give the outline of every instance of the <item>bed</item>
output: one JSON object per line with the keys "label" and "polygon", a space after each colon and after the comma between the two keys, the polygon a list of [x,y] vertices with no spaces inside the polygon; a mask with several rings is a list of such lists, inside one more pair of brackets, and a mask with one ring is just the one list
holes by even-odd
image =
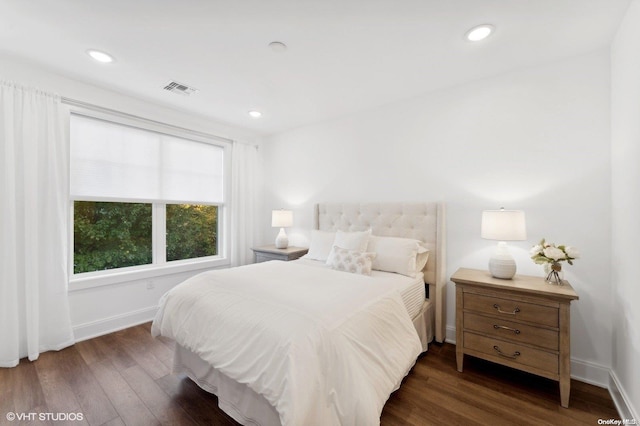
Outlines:
{"label": "bed", "polygon": [[[443,206],[437,203],[325,203],[314,207],[314,229],[325,232],[370,233],[375,236],[418,239],[429,252],[427,264],[413,276],[377,271],[368,276],[338,271],[311,257],[291,262],[275,261],[201,274],[188,280],[165,295],[152,327],[152,334],[166,336],[176,340],[174,372],[186,374],[203,389],[217,395],[220,408],[243,425],[350,424],[377,424],[385,402],[413,366],[419,353],[426,351],[431,340],[444,341],[444,221]],[[425,282],[428,286],[429,298],[425,298]]]}

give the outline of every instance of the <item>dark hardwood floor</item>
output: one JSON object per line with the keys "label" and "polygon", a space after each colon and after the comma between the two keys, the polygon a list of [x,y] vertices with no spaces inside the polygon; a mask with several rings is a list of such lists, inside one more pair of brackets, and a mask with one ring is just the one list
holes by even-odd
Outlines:
{"label": "dark hardwood floor", "polygon": [[[202,390],[187,378],[171,374],[173,343],[166,339],[153,339],[150,335],[150,323],[135,327],[79,343],[62,351],[43,353],[35,363],[24,360],[14,369],[0,369],[0,424],[105,425],[237,425],[217,407],[217,398]],[[456,372],[455,346],[432,344],[428,353],[422,355],[399,389],[392,395],[383,410],[381,425],[598,425],[598,419],[619,418],[607,390],[572,380],[570,408],[560,408],[558,386],[555,382],[468,357],[465,361],[465,373]],[[37,417],[31,421],[6,421],[7,413],[81,413],[82,421],[42,421]]]}

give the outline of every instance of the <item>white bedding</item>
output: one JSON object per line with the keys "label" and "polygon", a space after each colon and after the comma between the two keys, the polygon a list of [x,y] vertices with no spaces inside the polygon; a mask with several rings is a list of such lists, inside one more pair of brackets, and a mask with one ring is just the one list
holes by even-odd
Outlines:
{"label": "white bedding", "polygon": [[246,384],[276,408],[283,425],[377,424],[385,402],[411,368],[422,348],[396,285],[379,276],[369,277],[310,266],[300,262],[281,262],[273,261],[237,268],[206,272],[190,279],[171,290],[162,298],[159,311],[152,326],[152,334],[170,337],[235,381]]}
{"label": "white bedding", "polygon": [[[414,318],[420,311],[426,296],[424,278],[424,274],[421,272],[417,273],[415,277],[410,277],[399,274],[373,270],[371,275],[376,279],[384,280],[394,285],[400,293],[402,299],[410,318]],[[325,262],[309,259],[303,257],[294,261],[310,266],[324,268],[331,268]]]}

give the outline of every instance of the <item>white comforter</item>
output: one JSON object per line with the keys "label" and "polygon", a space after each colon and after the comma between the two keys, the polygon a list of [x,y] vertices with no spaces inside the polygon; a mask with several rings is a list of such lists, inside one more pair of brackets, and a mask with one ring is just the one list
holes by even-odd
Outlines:
{"label": "white comforter", "polygon": [[378,425],[385,402],[414,364],[421,349],[420,341],[397,290],[383,279],[312,267],[295,262],[273,261],[236,268],[206,272],[189,279],[164,295],[152,327],[153,336],[162,335],[173,339],[234,380],[248,385],[251,389],[265,397],[277,410],[283,425]]}

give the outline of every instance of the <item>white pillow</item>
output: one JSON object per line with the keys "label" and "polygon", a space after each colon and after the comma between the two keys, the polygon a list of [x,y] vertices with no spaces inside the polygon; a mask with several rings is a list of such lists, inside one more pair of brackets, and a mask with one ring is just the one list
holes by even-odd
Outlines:
{"label": "white pillow", "polygon": [[369,241],[366,251],[373,252],[377,254],[373,264],[373,269],[383,271],[397,273],[411,277],[415,277],[418,272],[420,272],[426,263],[428,254],[428,250],[421,246],[419,240],[393,237],[384,237],[372,236]]}
{"label": "white pillow", "polygon": [[333,247],[330,252],[327,259],[326,264],[331,266],[334,252],[336,246],[349,250],[354,250],[362,252],[366,250],[369,239],[371,235],[371,230],[359,232],[346,232],[339,230],[336,233],[335,239],[333,243]]}
{"label": "white pillow", "polygon": [[428,261],[429,255],[429,250],[420,245],[416,259],[416,274],[424,269]]}
{"label": "white pillow", "polygon": [[311,230],[311,239],[308,253],[302,257],[308,259],[326,261],[333,246],[336,234],[335,232],[330,232],[315,230]]}
{"label": "white pillow", "polygon": [[348,250],[334,245],[332,252],[333,252],[332,260],[330,265],[332,269],[365,275],[371,275],[373,258],[377,257],[375,253],[362,252],[357,250]]}

